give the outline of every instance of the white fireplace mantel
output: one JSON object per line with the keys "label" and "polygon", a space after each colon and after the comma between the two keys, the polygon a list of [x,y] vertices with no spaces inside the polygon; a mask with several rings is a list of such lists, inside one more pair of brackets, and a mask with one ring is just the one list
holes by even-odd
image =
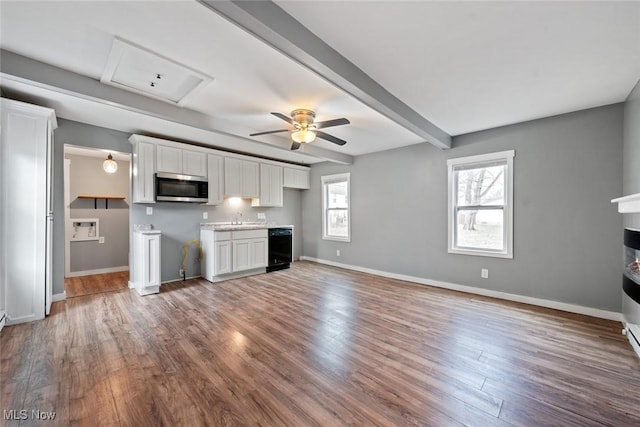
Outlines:
{"label": "white fireplace mantel", "polygon": [[640,213],[640,193],[634,194],[618,198],[611,200],[611,203],[618,203],[618,212],[623,214],[630,213]]}

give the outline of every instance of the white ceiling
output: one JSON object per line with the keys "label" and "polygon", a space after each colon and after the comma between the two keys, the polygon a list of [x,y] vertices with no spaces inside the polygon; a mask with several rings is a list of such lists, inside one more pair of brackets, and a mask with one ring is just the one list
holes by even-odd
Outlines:
{"label": "white ceiling", "polygon": [[[88,2],[0,2],[0,48],[100,81],[105,68],[114,37],[119,37],[214,78],[204,89],[190,96],[181,114],[154,114],[163,108],[150,108],[148,114],[105,86],[106,101],[95,94],[56,90],[55,84],[3,79],[2,86],[12,93],[24,94],[55,107],[61,117],[130,132],[157,134],[302,163],[316,163],[332,156],[325,150],[353,156],[424,142],[423,138],[343,91],[335,85],[195,1]],[[522,2],[276,1],[279,6],[412,109],[451,135],[455,135],[625,100],[640,76],[640,2]],[[315,109],[319,121],[346,116],[353,124],[325,130],[349,142],[343,148],[319,139],[302,152],[288,152],[286,134],[248,138],[249,133],[286,128],[286,123],[268,114],[274,110],[286,114],[297,107]]]}

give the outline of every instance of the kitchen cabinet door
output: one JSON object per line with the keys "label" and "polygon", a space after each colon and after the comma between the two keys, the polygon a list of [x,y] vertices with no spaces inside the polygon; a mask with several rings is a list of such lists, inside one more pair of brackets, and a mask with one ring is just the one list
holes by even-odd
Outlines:
{"label": "kitchen cabinet door", "polygon": [[157,172],[162,172],[179,174],[183,173],[182,169],[183,165],[182,166],[183,161],[182,158],[183,150],[179,148],[160,145],[158,145],[156,155],[156,168]]}
{"label": "kitchen cabinet door", "polygon": [[208,192],[208,205],[218,205],[223,203],[224,199],[224,191],[223,158],[220,156],[209,154],[207,157]]}
{"label": "kitchen cabinet door", "polygon": [[224,187],[224,195],[232,197],[259,198],[259,163],[230,157],[225,157],[224,162],[224,176],[225,180]]}
{"label": "kitchen cabinet door", "polygon": [[287,188],[306,189],[310,189],[309,176],[309,170],[304,170],[284,167],[284,173],[283,186]]}
{"label": "kitchen cabinet door", "polygon": [[265,237],[260,239],[255,239],[250,242],[251,258],[251,268],[267,267],[268,257],[268,241]]}
{"label": "kitchen cabinet door", "polygon": [[240,240],[233,240],[232,242],[233,246],[232,250],[233,256],[232,258],[233,272],[247,270],[252,268],[251,261],[252,256],[251,255],[252,250],[251,243],[251,239],[244,239]]}
{"label": "kitchen cabinet door", "polygon": [[231,254],[232,248],[231,241],[216,241],[214,246],[215,246],[214,252],[215,254],[215,271],[214,275],[219,275],[229,273],[232,271],[231,258]]}
{"label": "kitchen cabinet door", "polygon": [[151,143],[136,141],[130,139],[133,145],[133,160],[132,164],[133,174],[133,186],[132,203],[155,203],[155,184],[154,180],[155,166],[155,145]]}
{"label": "kitchen cabinet door", "polygon": [[268,164],[260,164],[260,181],[259,185],[260,189],[259,199],[254,199],[251,206],[279,207],[283,207],[283,168],[280,166]]}
{"label": "kitchen cabinet door", "polygon": [[242,160],[242,192],[243,197],[252,198],[259,198],[259,163],[251,161]]}
{"label": "kitchen cabinet door", "polygon": [[189,150],[182,150],[182,174],[196,176],[207,177],[207,154],[202,152],[195,151]]}
{"label": "kitchen cabinet door", "polygon": [[242,160],[234,158],[226,157],[224,159],[224,195],[231,197],[242,197],[241,177],[242,165]]}

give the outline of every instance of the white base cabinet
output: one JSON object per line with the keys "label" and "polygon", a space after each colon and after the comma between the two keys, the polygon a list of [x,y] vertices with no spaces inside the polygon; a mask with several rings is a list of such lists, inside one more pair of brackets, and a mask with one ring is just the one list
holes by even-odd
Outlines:
{"label": "white base cabinet", "polygon": [[203,258],[201,262],[201,275],[207,280],[215,282],[243,276],[265,272],[268,259],[268,244],[267,229],[250,230],[216,231],[209,229],[201,229],[201,239],[203,251]]}
{"label": "white base cabinet", "polygon": [[140,295],[146,295],[159,293],[161,272],[160,264],[161,246],[161,230],[136,230],[134,233],[134,248],[133,259],[134,281],[134,287]]}

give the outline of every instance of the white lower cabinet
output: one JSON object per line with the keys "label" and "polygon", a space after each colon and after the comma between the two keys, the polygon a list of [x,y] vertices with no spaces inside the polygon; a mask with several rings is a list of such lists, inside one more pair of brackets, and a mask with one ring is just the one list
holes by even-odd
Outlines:
{"label": "white lower cabinet", "polygon": [[141,295],[147,295],[159,292],[161,271],[160,264],[161,230],[135,230],[134,235],[133,270],[134,276],[134,286],[137,292]]}
{"label": "white lower cabinet", "polygon": [[215,260],[214,275],[218,275],[230,273],[232,269],[231,261],[232,247],[230,239],[225,241],[216,241],[214,244],[214,252]]}
{"label": "white lower cabinet", "polygon": [[208,229],[201,229],[201,241],[204,255],[201,264],[201,276],[212,282],[215,282],[244,275],[264,272],[267,265],[268,247],[267,229],[250,230],[216,231]]}

